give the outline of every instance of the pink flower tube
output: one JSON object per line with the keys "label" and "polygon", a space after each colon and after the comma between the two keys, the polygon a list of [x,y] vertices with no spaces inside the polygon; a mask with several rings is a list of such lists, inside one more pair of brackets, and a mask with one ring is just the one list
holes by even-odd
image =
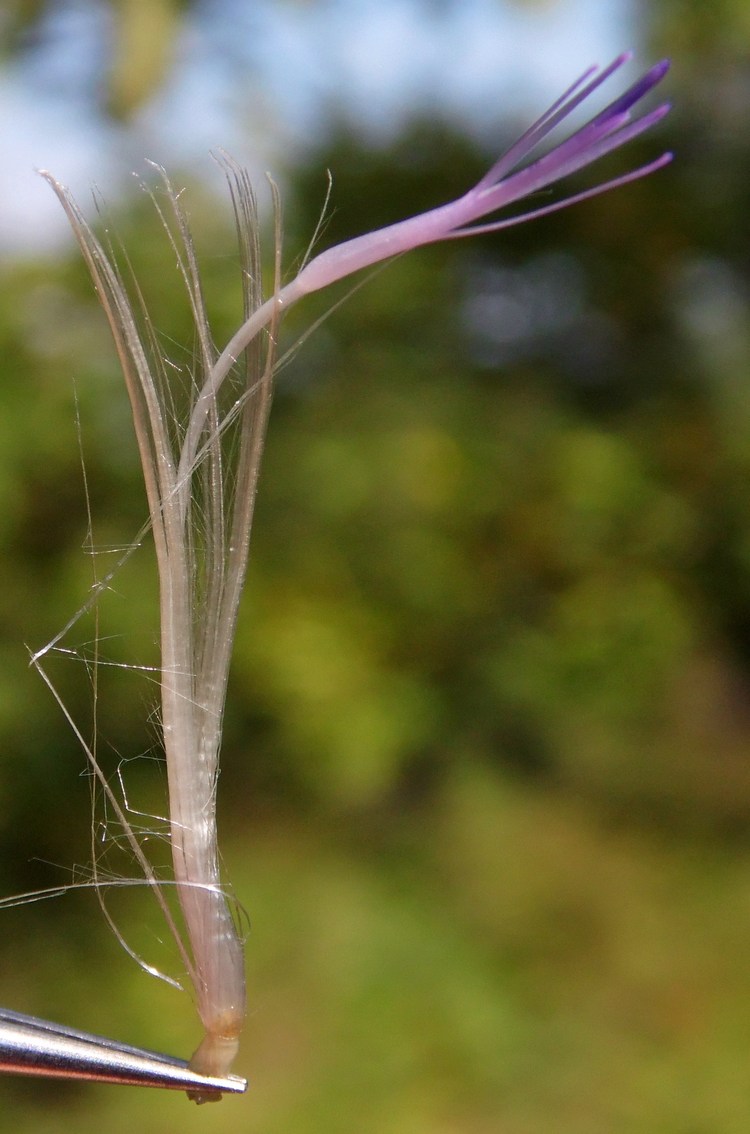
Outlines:
{"label": "pink flower tube", "polygon": [[593,119],[541,157],[519,168],[548,134],[631,57],[624,53],[603,71],[590,67],[498,161],[474,187],[458,200],[343,243],[319,255],[304,268],[289,287],[294,295],[315,291],[358,270],[421,245],[501,229],[556,210],[644,176],[670,162],[672,155],[666,152],[649,164],[554,203],[481,225],[473,223],[550,186],[632,140],[660,121],[670,108],[666,103],[633,120],[631,109],[662,80],[669,67],[668,59],[659,63]]}

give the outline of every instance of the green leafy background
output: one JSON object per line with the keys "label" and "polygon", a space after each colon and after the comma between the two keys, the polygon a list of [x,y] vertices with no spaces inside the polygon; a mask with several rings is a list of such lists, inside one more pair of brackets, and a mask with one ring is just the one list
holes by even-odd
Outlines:
{"label": "green leafy background", "polygon": [[[248,913],[249,1022],[238,1069],[253,1081],[248,1097],[197,1110],[176,1094],[2,1079],[1,1130],[239,1130],[278,1134],[625,1134],[744,1134],[750,1122],[750,236],[747,5],[663,1],[644,9],[641,57],[673,54],[672,118],[610,168],[653,156],[666,137],[679,160],[655,178],[504,235],[423,250],[386,268],[334,312],[279,374],[227,711],[220,807],[226,873]],[[98,548],[127,544],[146,512],[124,392],[103,319],[82,266],[72,254],[4,264],[0,278],[0,893],[11,895],[86,876],[91,857],[90,786],[81,750],[24,653],[50,639],[84,601],[92,581],[77,416]],[[89,888],[55,900],[0,910],[0,1003],[187,1057],[199,1037],[191,999],[145,976],[115,941]],[[374,150],[334,114],[324,143],[283,169],[288,264],[303,250],[316,223],[330,167],[336,205],[323,239],[332,242],[456,195],[484,170],[491,156],[441,122],[416,122],[394,143]],[[98,632],[107,660],[155,664],[153,563],[147,545],[114,582],[97,625],[85,618],[64,641],[74,654],[49,661],[56,688],[90,736],[90,644]],[[163,782],[149,675],[99,668],[99,751],[115,784],[120,770],[132,811],[163,815]],[[169,39],[189,4],[116,5],[121,29],[101,85],[103,108],[123,120],[156,91],[170,63]],[[169,350],[184,363],[193,341],[170,255],[142,196],[113,208],[111,220],[138,269]],[[229,221],[204,187],[188,198],[219,342],[237,319],[238,293]],[[130,945],[155,963],[175,967],[156,910],[138,887],[113,891],[107,904]],[[45,5],[8,4],[5,51],[15,58]],[[145,9],[154,13],[144,67],[119,65]],[[286,324],[289,347],[338,295],[314,298]],[[106,816],[93,830],[101,853],[114,830]]]}

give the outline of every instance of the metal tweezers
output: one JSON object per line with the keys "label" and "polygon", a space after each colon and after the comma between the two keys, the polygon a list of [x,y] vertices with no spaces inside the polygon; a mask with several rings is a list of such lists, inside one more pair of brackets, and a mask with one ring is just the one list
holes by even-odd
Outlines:
{"label": "metal tweezers", "polygon": [[204,1076],[190,1069],[186,1061],[141,1049],[34,1017],[0,1008],[0,1072],[41,1077],[186,1090],[202,1101],[220,1097],[222,1093],[244,1093],[248,1081],[236,1076],[218,1077]]}

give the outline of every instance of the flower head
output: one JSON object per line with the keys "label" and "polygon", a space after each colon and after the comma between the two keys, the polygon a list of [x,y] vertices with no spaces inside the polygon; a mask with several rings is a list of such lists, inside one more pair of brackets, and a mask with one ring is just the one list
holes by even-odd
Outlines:
{"label": "flower head", "polygon": [[[110,323],[126,381],[142,463],[160,578],[162,722],[170,796],[171,837],[175,879],[189,943],[181,945],[184,964],[193,982],[206,1034],[192,1065],[207,1074],[225,1075],[235,1051],[246,1011],[242,943],[220,877],[216,821],[216,778],[230,655],[247,563],[257,480],[271,398],[278,321],[287,308],[308,293],[419,245],[500,229],[552,211],[650,173],[672,159],[669,153],[595,187],[492,220],[500,210],[531,197],[650,129],[669,109],[665,104],[634,118],[633,109],[663,78],[669,63],[660,62],[611,104],[546,153],[534,157],[539,143],[630,58],[623,54],[606,69],[590,68],[523,134],[474,187],[456,201],[335,246],[313,259],[283,288],[280,283],[280,232],[278,228],[273,296],[264,301],[254,198],[246,171],[223,160],[237,219],[244,294],[243,322],[220,354],[214,346],[195,252],[181,198],[161,171],[168,207],[153,198],[176,259],[193,318],[198,346],[185,416],[175,420],[176,398],[167,383],[175,368],[161,350],[136,281],[131,289],[106,243],[99,241],[65,188],[45,173],[67,212]],[[171,927],[176,931],[169,907],[122,810],[117,812]],[[36,665],[74,623],[77,617],[33,659]],[[86,611],[109,584],[109,574],[96,584]],[[93,769],[109,789],[93,753],[88,753]]]}
{"label": "flower head", "polygon": [[632,57],[626,52],[604,69],[590,67],[494,164],[481,180],[461,198],[427,212],[339,244],[314,258],[289,286],[286,302],[321,288],[356,271],[423,244],[501,229],[564,207],[646,175],[668,163],[673,155],[667,152],[643,166],[571,196],[482,224],[473,223],[514,203],[527,199],[639,136],[663,118],[670,106],[665,103],[635,119],[631,110],[661,81],[669,67],[669,60],[662,60],[590,121],[547,152],[523,165],[550,132]]}

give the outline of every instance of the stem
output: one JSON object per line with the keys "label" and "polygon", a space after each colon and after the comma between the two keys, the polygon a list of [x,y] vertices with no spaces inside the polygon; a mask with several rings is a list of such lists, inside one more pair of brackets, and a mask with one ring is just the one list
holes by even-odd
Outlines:
{"label": "stem", "polygon": [[182,448],[177,475],[178,488],[189,478],[197,460],[200,440],[207,418],[222,384],[244,351],[260,331],[272,324],[283,310],[287,309],[306,293],[298,286],[297,278],[265,302],[246,320],[232,337],[214,364],[195,402]]}

